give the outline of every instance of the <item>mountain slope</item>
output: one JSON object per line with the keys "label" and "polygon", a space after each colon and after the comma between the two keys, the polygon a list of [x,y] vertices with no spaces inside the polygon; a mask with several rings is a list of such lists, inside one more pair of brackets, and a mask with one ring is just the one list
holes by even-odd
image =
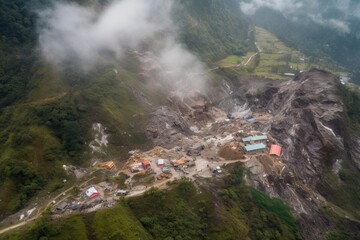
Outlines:
{"label": "mountain slope", "polygon": [[179,1],[182,10],[180,10],[176,18],[180,23],[181,33],[180,37],[182,42],[192,51],[197,53],[207,62],[214,62],[232,54],[243,54],[250,48],[254,48],[254,36],[249,30],[249,24],[243,19],[245,18],[239,9],[237,1],[230,0],[222,1],[212,0],[194,1],[189,0],[185,1]]}
{"label": "mountain slope", "polygon": [[[0,45],[1,62],[0,67],[0,185],[0,219],[22,208],[41,188],[45,192],[51,192],[63,187],[64,173],[62,169],[63,164],[87,165],[92,157],[100,157],[104,159],[122,158],[129,150],[136,148],[147,148],[152,144],[145,135],[145,126],[150,113],[153,108],[164,102],[166,94],[163,89],[144,83],[148,80],[145,75],[139,74],[143,71],[140,59],[133,53],[127,53],[126,57],[119,62],[106,55],[101,59],[102,63],[88,71],[84,71],[76,65],[57,68],[43,60],[37,45],[36,6],[46,7],[49,2],[35,1],[30,2],[20,0],[12,2],[0,1],[1,12]],[[196,1],[176,2],[178,9],[176,19],[180,19],[180,37],[186,46],[208,61],[248,47],[245,43],[248,25],[233,7],[235,1],[205,1],[200,3]],[[95,134],[92,129],[92,123],[102,123],[106,128],[109,136],[107,152],[98,153],[94,156],[88,145],[93,139]],[[225,35],[219,39],[217,34],[224,31],[224,26],[232,37],[223,42]],[[199,23],[195,29],[189,27],[194,18]],[[73,1],[84,4],[92,4],[92,1]],[[99,2],[98,10],[105,3]],[[201,15],[196,11],[201,9]],[[197,41],[191,41],[192,36]]]}
{"label": "mountain slope", "polygon": [[[356,93],[344,88],[335,76],[320,70],[314,70],[299,75],[292,81],[274,81],[253,76],[239,76],[236,71],[217,69],[216,73],[205,72],[207,84],[211,85],[208,96],[212,106],[224,108],[223,116],[196,112],[179,96],[169,93],[165,83],[153,81],[173,72],[163,70],[154,47],[157,38],[135,50],[131,49],[119,60],[107,52],[100,54],[99,63],[86,71],[74,63],[56,68],[44,60],[37,49],[35,25],[36,17],[23,0],[11,3],[1,2],[7,18],[1,18],[1,51],[0,122],[0,220],[31,203],[35,205],[42,200],[39,212],[51,204],[51,195],[57,195],[65,189],[78,191],[77,186],[107,180],[111,177],[96,171],[83,182],[64,172],[68,165],[87,166],[102,160],[115,160],[120,166],[131,149],[147,149],[154,143],[144,134],[151,124],[159,124],[152,137],[160,137],[156,132],[162,131],[164,144],[176,145],[175,137],[197,137],[194,131],[190,133],[191,124],[207,125],[206,119],[212,119],[216,129],[224,135],[236,135],[240,125],[226,128],[233,123],[224,123],[225,116],[231,112],[247,111],[272,116],[264,123],[255,123],[247,129],[268,132],[271,140],[283,145],[284,168],[277,174],[257,174],[253,172],[255,168],[244,163],[242,167],[232,165],[224,167],[229,176],[209,179],[196,178],[195,184],[184,179],[169,183],[167,191],[152,189],[141,196],[120,201],[115,208],[61,219],[52,218],[46,211],[42,218],[25,231],[12,233],[0,237],[4,239],[62,239],[66,238],[97,239],[111,238],[116,239],[251,239],[332,239],[357,239],[359,230],[359,165],[358,158],[360,150],[358,136],[352,133],[360,128],[360,99]],[[230,54],[242,54],[253,47],[253,38],[235,0],[175,1],[174,21],[178,23],[180,44],[193,52],[209,66]],[[190,71],[191,81],[201,77]],[[9,39],[15,38],[18,43],[10,47]],[[106,1],[100,1],[97,10],[101,10]],[[189,121],[184,130],[181,119]],[[76,1],[90,5],[93,1]],[[283,199],[291,208],[287,207],[279,198]],[[12,218],[18,220],[19,213]],[[164,120],[155,117],[160,114]]]}
{"label": "mountain slope", "polygon": [[[250,125],[258,131],[267,132],[271,143],[276,142],[284,148],[281,158],[271,158],[267,154],[251,155],[241,163],[242,167],[232,165],[224,166],[227,176],[209,178],[197,177],[193,183],[184,179],[168,183],[168,190],[151,189],[141,196],[120,201],[119,209],[125,208],[127,213],[121,217],[110,209],[83,216],[87,235],[90,239],[101,239],[103,235],[103,227],[97,227],[107,221],[103,216],[117,220],[109,224],[109,229],[123,229],[127,232],[127,222],[133,222],[136,232],[143,235],[149,234],[149,239],[179,238],[188,239],[303,239],[358,239],[360,226],[358,202],[359,184],[358,135],[353,133],[352,123],[358,123],[360,115],[353,112],[354,106],[359,106],[359,98],[351,98],[351,90],[345,88],[336,76],[324,71],[314,69],[298,76],[292,81],[275,82],[271,80],[259,78],[243,78],[233,96],[251,107],[252,113],[264,119]],[[34,225],[31,231],[18,235],[19,239],[34,235],[55,238],[62,236],[61,226],[71,220],[65,218],[61,224],[51,223],[43,231],[44,223]],[[225,131],[226,136],[232,132],[239,135],[238,126],[234,128],[233,123],[219,125],[219,131]],[[253,97],[240,91],[250,91],[254,83],[260,92]],[[121,231],[112,230],[115,238],[122,239]],[[180,109],[171,113],[183,115]],[[11,233],[3,238],[16,238]],[[283,199],[291,208],[287,207],[282,201],[276,198]],[[269,198],[261,190],[274,198]],[[233,107],[238,107],[239,101]],[[280,165],[277,171],[273,171]]]}

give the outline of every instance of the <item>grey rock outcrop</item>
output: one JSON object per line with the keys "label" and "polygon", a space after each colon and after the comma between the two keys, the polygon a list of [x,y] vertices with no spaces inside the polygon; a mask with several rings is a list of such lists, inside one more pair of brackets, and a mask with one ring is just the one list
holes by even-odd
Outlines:
{"label": "grey rock outcrop", "polygon": [[[285,167],[282,176],[269,176],[266,181],[267,187],[261,188],[272,196],[280,197],[291,206],[297,213],[302,232],[306,239],[323,239],[326,233],[331,227],[331,223],[320,214],[320,208],[326,204],[326,199],[319,193],[318,188],[319,183],[325,182],[323,171],[324,166],[333,166],[339,167],[339,163],[350,155],[356,157],[360,155],[359,141],[354,140],[348,133],[346,125],[345,109],[340,97],[342,86],[339,80],[336,76],[324,71],[314,69],[308,72],[301,74],[291,81],[285,82],[279,86],[270,86],[265,89],[257,104],[252,107],[258,111],[272,112],[273,118],[265,128],[278,143],[283,146],[283,153],[282,157]],[[352,150],[348,152],[349,141],[356,141],[352,145]]]}
{"label": "grey rock outcrop", "polygon": [[344,107],[339,97],[341,85],[336,76],[329,73],[318,70],[313,70],[299,76],[285,85],[281,87],[268,104],[267,109],[272,111],[274,115],[273,121],[270,125],[270,132],[273,137],[279,141],[286,151],[284,151],[284,159],[297,170],[297,176],[301,179],[306,181],[311,187],[315,187],[319,177],[317,173],[322,173],[322,165],[326,160],[328,165],[335,163],[336,159],[341,159],[345,157],[344,144],[345,129],[344,114]]}

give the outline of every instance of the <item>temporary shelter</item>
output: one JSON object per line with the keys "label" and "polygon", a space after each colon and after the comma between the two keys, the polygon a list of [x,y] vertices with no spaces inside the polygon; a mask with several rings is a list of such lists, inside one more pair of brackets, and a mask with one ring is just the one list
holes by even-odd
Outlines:
{"label": "temporary shelter", "polygon": [[157,165],[160,167],[164,166],[165,160],[163,159],[158,159],[157,161]]}
{"label": "temporary shelter", "polygon": [[87,190],[86,191],[86,195],[91,199],[96,198],[99,194],[99,193],[96,189],[95,187],[91,187]]}

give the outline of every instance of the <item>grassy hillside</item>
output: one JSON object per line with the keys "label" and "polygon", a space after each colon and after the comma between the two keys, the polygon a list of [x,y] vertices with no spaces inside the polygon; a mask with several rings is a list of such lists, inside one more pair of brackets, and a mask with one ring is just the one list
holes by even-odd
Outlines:
{"label": "grassy hillside", "polygon": [[70,239],[75,233],[80,235],[77,239],[172,239],[216,239],[220,240],[233,239],[250,239],[254,240],[275,239],[300,239],[296,229],[294,217],[287,206],[277,199],[272,199],[259,192],[244,185],[243,180],[243,169],[237,166],[229,177],[223,181],[215,180],[210,187],[198,188],[186,180],[179,180],[171,184],[171,191],[162,191],[151,189],[144,196],[132,198],[126,201],[120,201],[114,209],[99,211],[95,213],[81,216],[75,215],[62,220],[55,220],[49,221],[46,216],[28,231],[1,236],[0,239],[61,239]]}

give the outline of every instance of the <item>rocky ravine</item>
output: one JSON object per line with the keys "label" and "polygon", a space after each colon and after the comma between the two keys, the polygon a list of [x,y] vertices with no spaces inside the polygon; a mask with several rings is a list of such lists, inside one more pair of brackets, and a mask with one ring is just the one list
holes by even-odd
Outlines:
{"label": "rocky ravine", "polygon": [[347,146],[350,138],[346,129],[344,107],[340,97],[342,86],[337,77],[324,71],[314,69],[296,77],[293,81],[284,82],[281,86],[268,86],[256,105],[253,105],[253,110],[271,112],[274,116],[265,129],[284,148],[282,157],[286,167],[281,177],[268,176],[265,183],[256,178],[249,180],[254,186],[266,191],[269,195],[281,198],[294,208],[298,216],[301,229],[306,239],[323,239],[327,231],[332,227],[330,223],[320,215],[319,209],[326,204],[326,199],[321,196],[317,189],[318,184],[324,182],[323,165],[332,165],[335,173],[338,173],[342,161],[352,153],[354,157],[360,150],[359,145],[352,145],[352,152],[347,152]]}

